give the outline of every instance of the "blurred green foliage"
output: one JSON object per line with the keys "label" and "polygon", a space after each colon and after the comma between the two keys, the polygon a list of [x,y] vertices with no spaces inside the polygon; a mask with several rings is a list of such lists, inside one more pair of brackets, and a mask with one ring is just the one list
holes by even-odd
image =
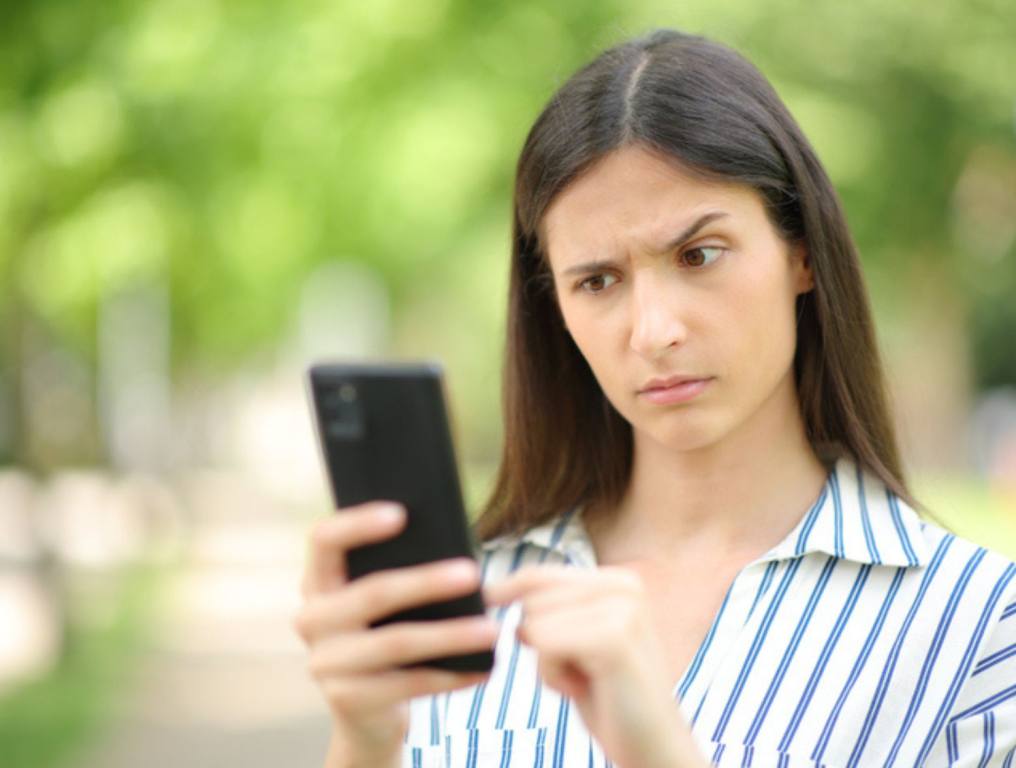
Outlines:
{"label": "blurred green foliage", "polygon": [[[102,303],[140,284],[169,288],[173,377],[219,376],[290,341],[306,282],[320,264],[351,260],[377,271],[392,296],[392,353],[445,359],[467,454],[495,442],[513,164],[530,125],[555,88],[603,47],[662,25],[706,34],[739,49],[770,78],[809,136],[842,196],[884,322],[898,322],[913,299],[946,288],[967,308],[977,386],[1016,385],[1016,124],[1016,4],[1011,0],[802,2],[798,0],[575,1],[487,3],[470,0],[113,0],[5,2],[0,32],[0,426],[0,462],[33,463],[25,448],[21,378],[40,333],[95,370],[98,360],[97,330]],[[141,621],[129,610],[125,622],[103,635],[83,635],[56,673],[0,703],[0,742],[5,766],[53,765],[102,718],[122,673],[120,656]],[[965,534],[1016,554],[1016,534],[984,487],[927,479],[918,493]],[[471,509],[479,506],[491,470],[489,454],[468,460],[465,481]],[[92,410],[99,411],[97,388],[85,387]],[[102,461],[85,445],[77,458]]]}
{"label": "blurred green foliage", "polygon": [[70,764],[101,732],[124,699],[124,692],[130,689],[143,650],[152,638],[153,620],[161,603],[163,586],[170,573],[157,566],[142,563],[128,567],[124,573],[109,576],[114,585],[113,595],[102,595],[109,600],[109,619],[101,624],[86,622],[71,616],[67,634],[67,647],[50,674],[18,685],[0,695],[0,747],[3,768],[52,768]]}
{"label": "blurred green foliage", "polygon": [[94,367],[98,305],[133,284],[152,282],[169,286],[174,376],[196,371],[222,373],[287,339],[305,280],[316,265],[333,260],[357,260],[377,270],[392,293],[394,353],[445,358],[474,440],[486,443],[498,428],[495,408],[503,317],[510,191],[514,161],[528,127],[551,92],[579,65],[607,45],[657,26],[672,26],[718,38],[747,54],[773,81],[815,144],[841,192],[877,295],[904,299],[926,280],[953,286],[976,311],[972,321],[980,383],[1016,382],[1016,358],[998,344],[1016,331],[1011,298],[1016,289],[1014,99],[1010,75],[1016,71],[1016,12],[1011,1],[879,2],[709,1],[623,3],[619,0],[493,3],[470,0],[292,0],[158,0],[97,3],[48,1],[7,4],[0,37],[0,375],[13,426],[6,459],[22,461],[17,372],[25,365],[25,326],[40,327]]}

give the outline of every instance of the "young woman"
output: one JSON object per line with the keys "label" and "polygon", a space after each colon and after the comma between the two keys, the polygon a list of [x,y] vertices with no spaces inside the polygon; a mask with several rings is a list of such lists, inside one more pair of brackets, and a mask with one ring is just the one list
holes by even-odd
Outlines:
{"label": "young woman", "polygon": [[[310,664],[335,722],[328,766],[620,766],[624,768],[727,766],[1010,766],[1016,756],[1016,564],[922,519],[903,477],[861,267],[834,189],[804,136],[765,78],[738,54],[706,39],[664,29],[608,50],[572,77],[551,99],[529,133],[517,169],[508,327],[504,458],[492,497],[477,522],[481,566],[452,561],[381,573],[346,583],[342,566],[346,549],[396,534],[402,517],[378,502],[323,520],[314,532],[297,629],[310,649]],[[488,617],[366,629],[373,619],[405,607],[469,592],[482,580]],[[497,662],[489,676],[396,669],[408,661],[495,646]]]}

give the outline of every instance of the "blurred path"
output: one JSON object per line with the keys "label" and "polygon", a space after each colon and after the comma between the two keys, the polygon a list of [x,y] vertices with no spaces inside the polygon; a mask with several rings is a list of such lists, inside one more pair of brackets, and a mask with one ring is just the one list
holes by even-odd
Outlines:
{"label": "blurred path", "polygon": [[291,629],[291,619],[299,603],[299,582],[310,515],[271,501],[237,477],[207,476],[193,480],[185,491],[196,528],[183,573],[169,588],[167,607],[156,628],[151,649],[137,676],[135,690],[126,693],[119,716],[75,768],[218,768],[235,766],[245,768],[321,766],[325,754],[329,728],[326,708],[308,674],[302,645]]}

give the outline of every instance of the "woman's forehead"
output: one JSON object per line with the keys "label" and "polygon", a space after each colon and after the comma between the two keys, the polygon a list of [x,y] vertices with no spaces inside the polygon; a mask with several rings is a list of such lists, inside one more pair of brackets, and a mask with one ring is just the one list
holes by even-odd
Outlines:
{"label": "woman's forehead", "polygon": [[722,211],[729,223],[757,217],[763,204],[755,190],[743,184],[710,180],[680,168],[676,163],[640,148],[624,148],[607,155],[561,191],[547,208],[540,225],[540,239],[546,249],[574,246],[582,247],[585,241],[597,241],[608,233],[645,239],[649,243],[668,240],[676,234],[675,228],[685,227],[709,211]]}

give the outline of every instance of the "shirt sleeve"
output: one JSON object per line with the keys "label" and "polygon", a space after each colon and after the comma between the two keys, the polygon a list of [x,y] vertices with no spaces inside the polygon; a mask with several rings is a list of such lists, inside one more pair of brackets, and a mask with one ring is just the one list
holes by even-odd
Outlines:
{"label": "shirt sleeve", "polygon": [[943,765],[963,767],[1016,768],[1016,589],[1010,589],[1000,601],[995,616],[969,675],[955,702],[926,765]]}

